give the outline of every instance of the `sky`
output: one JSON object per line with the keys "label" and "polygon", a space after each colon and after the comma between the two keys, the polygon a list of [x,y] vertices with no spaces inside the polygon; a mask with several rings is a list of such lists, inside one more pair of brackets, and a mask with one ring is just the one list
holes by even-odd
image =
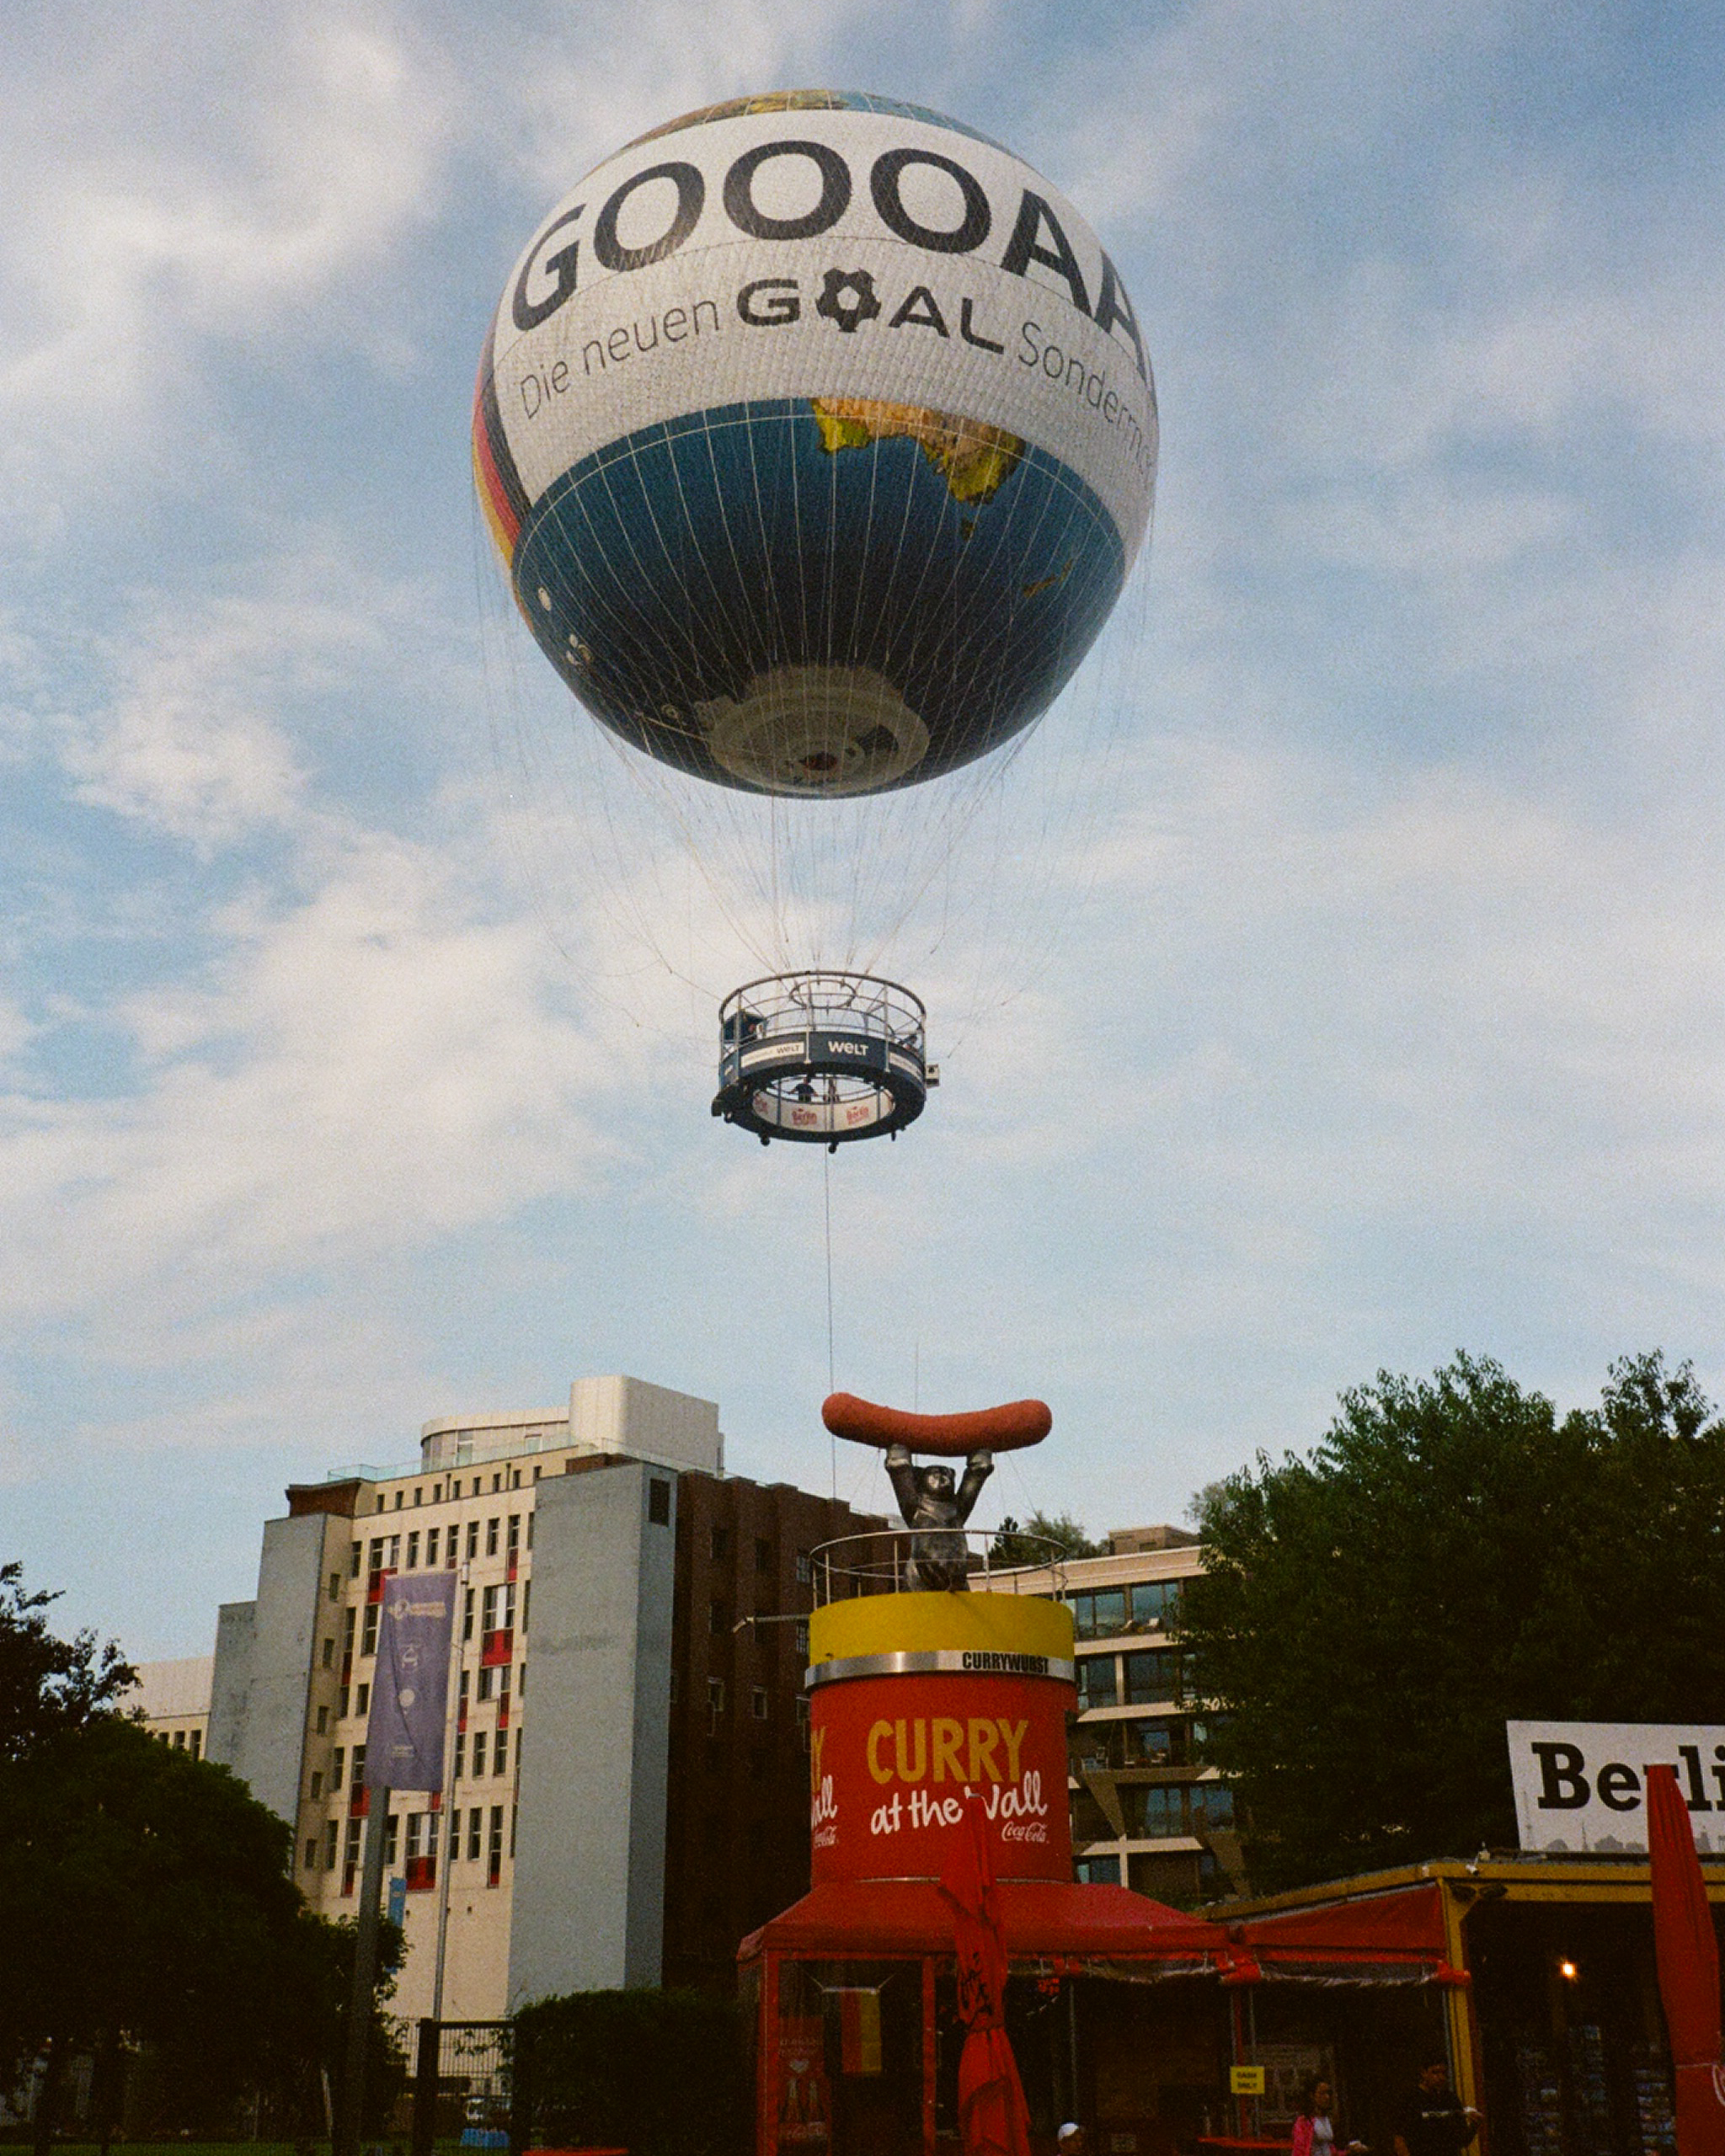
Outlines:
{"label": "sky", "polygon": [[[15,2],[0,62],[0,1553],[139,1657],[207,1652],[218,1603],[252,1593],[262,1519],[337,1463],[409,1461],[430,1417],[553,1406],[577,1376],[621,1370],[718,1401],[733,1470],[886,1504],[872,1458],[833,1459],[817,1415],[827,1384],[931,1409],[1039,1394],[1056,1417],[1046,1446],[1001,1464],[977,1520],[1044,1506],[1104,1528],[1183,1517],[1198,1487],[1253,1458],[1317,1442],[1343,1389],[1471,1352],[1569,1406],[1594,1399],[1614,1358],[1658,1346],[1725,1393],[1725,859],[1718,712],[1725,664],[1725,15],[1702,5],[918,0],[520,0],[520,5]],[[1163,435],[1154,539],[1108,648],[1052,713],[950,872],[968,902],[948,940],[901,953],[928,999],[943,1087],[898,1144],[764,1151],[708,1118],[724,940],[707,896],[510,617],[472,501],[467,440],[474,365],[505,275],[547,207],[607,151],[673,114],[739,93],[810,83],[926,104],[1013,147],[1081,205],[1122,270],[1156,366]],[[523,799],[522,738],[571,759],[555,800]],[[602,867],[596,819],[641,868]]]}

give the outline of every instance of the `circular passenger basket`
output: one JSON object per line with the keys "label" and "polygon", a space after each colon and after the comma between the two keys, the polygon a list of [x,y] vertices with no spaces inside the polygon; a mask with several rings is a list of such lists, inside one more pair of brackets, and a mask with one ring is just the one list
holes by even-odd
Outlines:
{"label": "circular passenger basket", "polygon": [[913,993],[893,982],[860,974],[816,971],[766,977],[733,992],[720,1007],[719,1087],[711,1113],[770,1143],[774,1138],[829,1145],[883,1135],[892,1136],[921,1113],[928,1089],[938,1083],[938,1069],[926,1060],[926,1008]]}

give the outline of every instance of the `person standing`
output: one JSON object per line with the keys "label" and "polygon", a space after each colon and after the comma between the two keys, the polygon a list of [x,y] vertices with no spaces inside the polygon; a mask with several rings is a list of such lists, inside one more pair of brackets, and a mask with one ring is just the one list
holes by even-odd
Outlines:
{"label": "person standing", "polygon": [[[1302,2085],[1298,2111],[1292,2131],[1291,2156],[1335,2156],[1338,2144],[1332,2116],[1335,2101],[1331,2083],[1319,2077],[1309,2077]],[[1346,2144],[1345,2156],[1359,2156],[1365,2145],[1356,2141]]]}
{"label": "person standing", "polygon": [[1459,2156],[1459,2152],[1474,2140],[1482,2120],[1477,2110],[1462,2105],[1450,2086],[1448,2065],[1445,2061],[1433,2061],[1422,2069],[1415,2088],[1399,2116],[1393,2137],[1395,2156]]}

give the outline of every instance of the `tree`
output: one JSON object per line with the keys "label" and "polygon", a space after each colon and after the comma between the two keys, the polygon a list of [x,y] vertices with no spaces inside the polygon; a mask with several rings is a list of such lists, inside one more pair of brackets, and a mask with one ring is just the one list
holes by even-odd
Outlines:
{"label": "tree", "polygon": [[1255,1886],[1269,1890],[1369,1867],[1514,1844],[1515,1822],[1503,1724],[1509,1718],[1674,1721],[1712,1716],[1725,1687],[1725,1431],[1685,1363],[1673,1374],[1657,1353],[1614,1364],[1599,1407],[1558,1417],[1548,1399],[1520,1388],[1493,1362],[1460,1356],[1427,1382],[1390,1375],[1342,1396],[1340,1415],[1311,1457],[1258,1461],[1202,1493],[1197,1507],[1207,1570],[1186,1587],[1177,1636],[1188,1657],[1188,1685],[1214,1707],[1209,1754],[1232,1780],[1247,1820],[1247,1849]]}
{"label": "tree", "polygon": [[1012,1515],[1004,1517],[990,1546],[991,1562],[1001,1566],[1031,1566],[1044,1564],[1051,1559],[1048,1544],[1055,1545],[1061,1556],[1073,1558],[1093,1556],[1103,1553],[1103,1545],[1089,1539],[1081,1525],[1069,1514],[1049,1515],[1038,1509],[1022,1527]]}
{"label": "tree", "polygon": [[[307,1908],[291,1876],[291,1832],[227,1770],[163,1746],[107,1704],[133,1676],[112,1647],[99,1654],[90,1636],[56,1642],[40,1616],[48,1596],[24,1594],[10,1565],[0,1653],[6,1661],[11,1751],[0,1754],[0,1908],[5,1910],[6,1946],[0,1956],[0,2075],[46,2054],[48,2100],[39,2107],[38,2145],[51,2131],[53,2103],[68,2053],[87,2050],[111,2064],[128,2041],[153,2047],[165,2079],[199,2109],[174,2123],[220,2123],[243,2089],[306,2083],[319,2060],[339,2057],[338,2023],[352,1958],[350,1928],[330,1925]],[[400,1956],[398,1932],[383,1957],[387,1972]]]}
{"label": "tree", "polygon": [[19,1758],[36,1742],[59,1730],[77,1726],[111,1705],[136,1682],[136,1673],[112,1641],[99,1646],[95,1635],[87,1630],[64,1641],[51,1634],[44,1612],[59,1596],[49,1591],[27,1592],[22,1585],[22,1565],[13,1561],[0,1566],[0,1762]]}

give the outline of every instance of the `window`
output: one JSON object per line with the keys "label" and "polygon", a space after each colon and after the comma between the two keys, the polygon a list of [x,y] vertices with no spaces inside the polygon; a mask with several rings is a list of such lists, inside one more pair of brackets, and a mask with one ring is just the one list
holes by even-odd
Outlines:
{"label": "window", "polygon": [[408,1815],[405,1854],[408,1861],[411,1863],[425,1855],[425,1826],[427,1815],[423,1812]]}
{"label": "window", "polygon": [[502,1477],[500,1473],[494,1473],[492,1477],[491,1487],[494,1493],[499,1492],[502,1486]]}
{"label": "window", "polygon": [[1151,1629],[1165,1625],[1177,1614],[1182,1584],[1177,1580],[1135,1583],[1131,1589],[1133,1629]]}
{"label": "window", "polygon": [[333,1753],[331,1773],[331,1785],[333,1790],[339,1790],[343,1785],[343,1769],[345,1755],[344,1748],[337,1747]]}
{"label": "window", "polygon": [[368,1571],[374,1575],[383,1568],[386,1543],[381,1537],[371,1541]]}
{"label": "window", "polygon": [[402,1509],[404,1501],[404,1491],[398,1489],[393,1492],[393,1506],[395,1509]]}
{"label": "window", "polygon": [[440,1529],[433,1528],[425,1533],[425,1561],[428,1570],[436,1566],[440,1536]]}
{"label": "window", "polygon": [[344,1612],[343,1654],[344,1661],[351,1657],[355,1643],[357,1614],[356,1609],[350,1607]]}
{"label": "window", "polygon": [[805,1657],[809,1651],[809,1626],[807,1620],[798,1621],[794,1628],[794,1636],[797,1652]]}
{"label": "window", "polygon": [[420,1542],[420,1534],[414,1530],[408,1535],[407,1570],[418,1569]]}
{"label": "window", "polygon": [[443,1486],[440,1483],[433,1486],[433,1502],[441,1502],[443,1495]]}
{"label": "window", "polygon": [[510,1556],[514,1556],[519,1550],[520,1539],[521,1516],[517,1514],[509,1515],[506,1539],[506,1550]]}
{"label": "window", "polygon": [[529,1628],[529,1616],[531,1600],[531,1582],[528,1581],[523,1585],[520,1625],[524,1635]]}
{"label": "window", "polygon": [[1158,1838],[1183,1835],[1186,1829],[1183,1789],[1178,1786],[1124,1787],[1119,1791],[1129,1835],[1135,1838]]}
{"label": "window", "polygon": [[190,1730],[188,1748],[191,1757],[195,1760],[201,1756],[202,1731],[197,1728]]}
{"label": "window", "polygon": [[414,1501],[415,1507],[419,1506],[423,1503],[424,1497],[423,1486],[414,1488]]}
{"label": "window", "polygon": [[392,1813],[387,1816],[386,1824],[384,1865],[387,1870],[393,1870],[398,1863],[400,1819],[399,1815]]}
{"label": "window", "polygon": [[752,1699],[753,1718],[759,1721],[766,1721],[769,1717],[769,1695],[766,1688],[757,1686],[753,1689]]}
{"label": "window", "polygon": [[475,1590],[469,1586],[463,1593],[462,1641],[464,1644],[471,1641],[473,1636],[475,1598]]}
{"label": "window", "polygon": [[342,1578],[339,1571],[333,1571],[328,1576],[328,1599],[333,1603],[340,1601]]}
{"label": "window", "polygon": [[173,1732],[171,1748],[177,1750],[184,1750],[186,1734],[182,1729]]}
{"label": "window", "polygon": [[351,1777],[350,1786],[356,1789],[362,1785],[366,1746],[363,1743],[354,1746],[352,1753]]}
{"label": "window", "polygon": [[1190,1790],[1194,1828],[1222,1828],[1231,1827],[1234,1820],[1233,1793],[1231,1788],[1220,1783],[1206,1783],[1195,1785]]}
{"label": "window", "polygon": [[370,1699],[370,1686],[368,1683],[362,1683],[356,1687],[356,1700],[355,1712],[357,1716],[364,1717],[368,1715]]}
{"label": "window", "polygon": [[304,1864],[307,1870],[315,1870],[317,1862],[318,1845],[316,1838],[307,1838],[305,1846]]}
{"label": "window", "polygon": [[720,1600],[713,1599],[709,1604],[709,1634],[713,1636],[723,1636],[729,1629],[727,1606]]}
{"label": "window", "polygon": [[476,1519],[467,1524],[466,1555],[470,1561],[477,1558],[478,1549],[479,1524]]}
{"label": "window", "polygon": [[1115,1657],[1110,1654],[1079,1657],[1076,1670],[1081,1710],[1118,1703]]}
{"label": "window", "polygon": [[473,1733],[473,1774],[476,1779],[483,1778],[486,1773],[487,1733],[482,1730]]}
{"label": "window", "polygon": [[729,1550],[729,1534],[727,1528],[715,1524],[710,1529],[710,1556],[713,1562],[720,1562],[728,1559]]}
{"label": "window", "polygon": [[360,1571],[362,1558],[362,1545],[357,1540],[352,1545],[350,1554],[350,1578],[358,1578]]}
{"label": "window", "polygon": [[509,1737],[506,1732],[498,1732],[494,1736],[493,1773],[494,1777],[502,1776],[506,1772]]}
{"label": "window", "polygon": [[494,1885],[499,1881],[503,1854],[503,1806],[499,1805],[491,1807],[488,1853],[489,1883]]}
{"label": "window", "polygon": [[381,1513],[385,1510],[387,1502],[386,1497],[382,1493],[379,1493],[376,1499],[376,1510]]}
{"label": "window", "polygon": [[333,1636],[324,1637],[322,1645],[321,1665],[326,1670],[334,1668],[334,1663],[335,1641]]}
{"label": "window", "polygon": [[469,1861],[477,1861],[480,1859],[483,1816],[483,1808],[476,1806],[468,1812],[468,1831],[467,1857]]}
{"label": "window", "polygon": [[326,1822],[325,1831],[324,1859],[325,1868],[334,1871],[336,1865],[338,1852],[339,1822],[334,1818]]}
{"label": "window", "polygon": [[339,1692],[337,1710],[338,1719],[346,1719],[350,1710],[350,1689],[344,1685]]}
{"label": "window", "polygon": [[309,1792],[310,1799],[314,1801],[322,1797],[323,1778],[322,1771],[314,1771],[311,1774]]}
{"label": "window", "polygon": [[1125,1672],[1125,1700],[1131,1704],[1173,1702],[1178,1697],[1178,1657],[1171,1650],[1149,1650],[1130,1653],[1124,1657]]}
{"label": "window", "polygon": [[521,1485],[521,1470],[517,1469],[511,1470],[510,1484],[511,1488],[518,1488]]}
{"label": "window", "polygon": [[361,1657],[374,1656],[377,1651],[381,1606],[380,1602],[370,1602],[366,1606],[360,1648]]}
{"label": "window", "polygon": [[493,1695],[494,1666],[483,1664],[478,1673],[477,1697],[481,1701],[489,1701]]}
{"label": "window", "polygon": [[463,1778],[466,1738],[465,1732],[458,1732],[456,1735],[454,1743],[452,1772],[451,1780],[458,1781]]}
{"label": "window", "polygon": [[486,1554],[489,1557],[498,1553],[500,1521],[498,1517],[493,1516],[486,1520]]}
{"label": "window", "polygon": [[1091,1856],[1079,1859],[1074,1867],[1078,1883],[1092,1885],[1103,1884],[1119,1885],[1119,1860],[1118,1856]]}
{"label": "window", "polygon": [[755,1570],[757,1575],[768,1575],[773,1571],[772,1546],[769,1540],[757,1537],[755,1541]]}
{"label": "window", "polygon": [[536,1484],[540,1481],[542,1470],[540,1465],[537,1464],[533,1466],[532,1474],[532,1480]]}
{"label": "window", "polygon": [[649,1524],[667,1526],[670,1524],[670,1483],[660,1477],[649,1477],[648,1486],[648,1516]]}
{"label": "window", "polygon": [[810,1553],[806,1550],[798,1550],[795,1561],[795,1578],[800,1583],[808,1583],[811,1577]]}
{"label": "window", "polygon": [[[526,1547],[531,1551],[534,1545],[534,1535],[536,1514],[531,1513],[527,1516],[526,1540]],[[535,1480],[538,1480],[539,1470],[535,1468]]]}
{"label": "window", "polygon": [[724,1711],[725,1701],[725,1690],[724,1680],[715,1678],[710,1678],[708,1682],[708,1694],[709,1710],[715,1716]]}

